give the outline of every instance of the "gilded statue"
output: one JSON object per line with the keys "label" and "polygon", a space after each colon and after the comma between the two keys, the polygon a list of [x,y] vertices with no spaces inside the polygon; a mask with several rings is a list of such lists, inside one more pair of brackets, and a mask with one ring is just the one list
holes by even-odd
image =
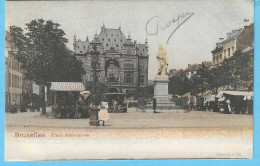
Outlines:
{"label": "gilded statue", "polygon": [[164,49],[161,44],[159,47],[159,51],[157,53],[156,57],[158,61],[158,74],[156,75],[161,76],[167,76],[168,74],[167,70],[168,68],[168,64],[169,64],[166,51]]}

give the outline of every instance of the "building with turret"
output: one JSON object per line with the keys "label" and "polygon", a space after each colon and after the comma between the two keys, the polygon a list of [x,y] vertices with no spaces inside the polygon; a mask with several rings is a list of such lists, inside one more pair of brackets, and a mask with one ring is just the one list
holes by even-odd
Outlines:
{"label": "building with turret", "polygon": [[97,62],[97,82],[104,83],[107,87],[109,92],[122,92],[127,94],[131,94],[139,87],[144,87],[148,85],[148,62],[149,58],[148,47],[148,42],[146,38],[144,45],[131,40],[130,32],[127,38],[125,36],[122,32],[120,26],[118,29],[114,29],[106,28],[104,24],[101,28],[100,33],[95,35],[94,40],[89,41],[88,36],[85,41],[77,40],[75,35],[74,38],[74,53],[78,59],[82,61],[86,73],[82,81],[86,84],[88,82],[93,81],[93,73],[94,57],[91,53],[93,49],[93,43],[100,43],[97,47],[97,51],[99,52]]}

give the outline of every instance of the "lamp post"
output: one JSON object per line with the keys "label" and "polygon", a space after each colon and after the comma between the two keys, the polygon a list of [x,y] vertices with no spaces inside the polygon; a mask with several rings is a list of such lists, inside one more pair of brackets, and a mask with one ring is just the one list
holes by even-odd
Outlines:
{"label": "lamp post", "polygon": [[90,53],[91,54],[93,59],[92,63],[93,73],[93,80],[94,88],[92,98],[92,104],[91,108],[89,125],[94,126],[98,126],[99,124],[98,117],[98,113],[99,109],[98,108],[97,97],[96,92],[97,94],[97,85],[96,87],[97,81],[97,67],[98,61],[99,51],[97,51],[98,46],[102,45],[101,44],[98,40],[97,35],[95,35],[94,39],[95,40],[90,43],[91,44],[93,49]]}

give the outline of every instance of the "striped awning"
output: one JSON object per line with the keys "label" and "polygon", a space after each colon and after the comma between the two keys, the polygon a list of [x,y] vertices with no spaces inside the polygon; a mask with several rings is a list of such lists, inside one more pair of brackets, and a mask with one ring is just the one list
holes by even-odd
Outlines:
{"label": "striped awning", "polygon": [[55,91],[78,91],[80,92],[85,90],[85,88],[83,84],[84,83],[78,82],[50,82],[51,84],[50,90]]}

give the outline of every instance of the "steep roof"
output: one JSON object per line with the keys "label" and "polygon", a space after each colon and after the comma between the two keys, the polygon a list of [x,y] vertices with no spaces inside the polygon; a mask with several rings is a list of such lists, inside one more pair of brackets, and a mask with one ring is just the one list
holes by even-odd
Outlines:
{"label": "steep roof", "polygon": [[182,76],[181,75],[184,70],[182,69],[178,69],[176,70],[170,74],[169,72],[169,78],[178,76]]}
{"label": "steep roof", "polygon": [[88,40],[87,41],[83,41],[79,40],[74,42],[75,46],[75,53],[80,54],[85,54],[88,50],[90,48],[90,44]]}
{"label": "steep roof", "polygon": [[126,43],[126,38],[123,33],[122,34],[121,28],[117,29],[104,28],[106,27],[104,25],[102,28],[101,26],[101,31],[98,36],[99,41],[101,42],[104,49],[105,50],[111,50],[111,48],[114,48],[114,50],[121,50],[123,48],[123,44]]}
{"label": "steep roof", "polygon": [[149,56],[148,53],[148,48],[146,44],[136,44],[136,49],[137,55],[142,56]]}
{"label": "steep roof", "polygon": [[230,31],[232,32],[227,33],[227,38],[223,41],[220,43],[222,44],[231,40],[237,37],[243,29],[244,28],[239,28],[241,29],[237,29]]}
{"label": "steep roof", "polygon": [[213,65],[212,61],[202,61],[202,65],[207,68],[211,67]]}

